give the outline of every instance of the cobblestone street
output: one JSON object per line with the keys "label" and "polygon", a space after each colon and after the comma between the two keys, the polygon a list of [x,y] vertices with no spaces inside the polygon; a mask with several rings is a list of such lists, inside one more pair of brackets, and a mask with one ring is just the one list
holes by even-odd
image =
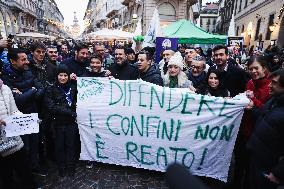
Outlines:
{"label": "cobblestone street", "polygon": [[47,178],[43,187],[43,189],[108,189],[112,188],[119,189],[140,189],[145,188],[166,189],[168,188],[165,181],[164,177],[164,173],[152,171],[141,169],[137,169],[130,167],[126,167],[99,163],[95,163],[93,169],[86,169],[84,162],[80,162],[77,167],[75,177],[71,179],[72,178],[65,177],[61,179],[57,176],[57,172],[55,168],[51,168],[51,173]]}

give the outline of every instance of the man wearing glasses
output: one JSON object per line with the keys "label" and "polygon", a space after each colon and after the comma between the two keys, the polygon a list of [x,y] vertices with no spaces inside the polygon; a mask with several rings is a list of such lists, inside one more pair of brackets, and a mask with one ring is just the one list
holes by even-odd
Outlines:
{"label": "man wearing glasses", "polygon": [[196,56],[194,57],[193,57],[192,61],[188,75],[188,79],[193,82],[192,83],[194,88],[198,88],[204,82],[206,77],[206,73],[205,71],[206,67],[205,58],[201,56]]}

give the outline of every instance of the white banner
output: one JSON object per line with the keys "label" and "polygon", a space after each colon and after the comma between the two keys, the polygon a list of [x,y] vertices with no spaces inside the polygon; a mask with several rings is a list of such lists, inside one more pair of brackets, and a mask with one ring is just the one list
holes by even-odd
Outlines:
{"label": "white banner", "polygon": [[23,114],[13,115],[6,118],[3,120],[6,122],[6,126],[4,127],[6,135],[6,137],[18,136],[28,134],[34,133],[38,133],[39,132],[38,115],[37,113],[33,113],[31,114]]}
{"label": "white banner", "polygon": [[205,176],[215,178],[226,182],[233,149],[243,112],[244,106],[249,102],[244,94],[231,99],[226,99],[218,97],[212,97],[194,94],[190,93],[188,89],[181,89],[165,88],[139,80],[135,81],[123,81],[105,78],[78,78],[78,100],[77,109],[78,119],[81,141],[81,160],[93,160],[101,162],[126,166],[130,166],[159,171],[165,171],[167,165],[176,161],[186,166],[194,175]]}

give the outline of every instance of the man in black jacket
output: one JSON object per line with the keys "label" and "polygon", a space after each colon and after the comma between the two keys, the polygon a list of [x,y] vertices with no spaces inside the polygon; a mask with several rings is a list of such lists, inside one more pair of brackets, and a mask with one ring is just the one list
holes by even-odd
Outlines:
{"label": "man in black jacket", "polygon": [[87,67],[89,66],[89,61],[88,61],[90,54],[89,56],[88,47],[89,49],[88,45],[84,44],[77,44],[75,48],[75,56],[66,60],[65,60],[60,64],[66,65],[70,73],[70,78],[71,80],[75,80],[78,78],[76,77],[81,77],[85,72]]}
{"label": "man in black jacket", "polygon": [[283,147],[284,139],[284,125],[283,127],[284,119],[284,70],[279,70],[274,72],[270,76],[271,79],[270,90],[271,99],[260,109],[253,108],[253,102],[251,101],[247,108],[249,109],[252,108],[253,113],[256,118],[256,124],[255,129],[247,145],[251,156],[250,165],[250,189],[276,189],[279,184],[283,185],[284,181],[284,151]]}
{"label": "man in black jacket", "polygon": [[144,81],[152,83],[158,85],[163,86],[163,79],[162,79],[160,71],[156,66],[150,64],[153,62],[151,61],[152,59],[149,53],[145,51],[143,53],[143,51],[139,53],[138,58],[137,67],[138,65],[139,75],[140,79],[144,80]]}
{"label": "man in black jacket", "polygon": [[[17,107],[23,113],[27,114],[34,113],[38,112],[36,103],[38,99],[42,97],[43,93],[40,82],[37,81],[31,72],[28,67],[29,63],[27,56],[25,52],[19,49],[10,49],[7,56],[9,61],[10,61],[10,65],[7,65],[3,70],[3,80],[6,85],[10,87],[13,93]],[[30,164],[32,168],[34,173],[41,174],[39,175],[44,176],[48,173],[40,171],[39,166],[38,152],[39,148],[39,135],[37,132],[36,134],[24,135],[22,138],[24,142],[24,147],[28,154],[30,159]]]}
{"label": "man in black jacket", "polygon": [[221,71],[220,83],[223,84],[226,89],[230,92],[230,96],[233,97],[245,91],[247,82],[248,82],[249,78],[248,74],[243,70],[235,66],[231,63],[227,60],[229,60],[228,49],[226,46],[220,45],[216,45],[213,50],[214,54],[214,63],[217,64],[213,66],[208,70],[213,69],[217,69]]}
{"label": "man in black jacket", "polygon": [[55,80],[56,65],[54,65],[45,60],[46,48],[44,44],[39,42],[34,42],[36,43],[33,43],[30,50],[31,50],[32,58],[30,61],[29,67],[31,71],[37,80],[41,82],[43,88],[45,88],[51,85]]}
{"label": "man in black jacket", "polygon": [[124,80],[135,80],[138,78],[139,72],[138,74],[138,69],[133,65],[129,64],[128,60],[127,62],[127,58],[126,49],[124,48],[120,47],[115,50],[115,63],[111,65],[109,69],[111,73],[112,76],[117,79]]}

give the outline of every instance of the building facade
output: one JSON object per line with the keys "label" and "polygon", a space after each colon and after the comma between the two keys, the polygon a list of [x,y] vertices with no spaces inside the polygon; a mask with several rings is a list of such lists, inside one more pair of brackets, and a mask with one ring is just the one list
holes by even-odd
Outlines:
{"label": "building facade", "polygon": [[235,0],[220,0],[219,3],[219,10],[218,12],[219,14],[217,19],[216,30],[217,33],[227,35],[229,30],[230,24],[234,10]]}
{"label": "building facade", "polygon": [[122,29],[125,31],[134,32],[139,19],[143,20],[142,21],[142,29],[144,35],[149,25],[151,19],[154,12],[156,6],[160,15],[161,26],[164,27],[171,23],[181,19],[187,19],[193,22],[197,19],[199,15],[197,11],[194,11],[193,5],[198,2],[195,0],[134,0],[99,0],[95,1],[89,0],[89,5],[86,11],[85,16],[85,20],[88,20],[87,15],[86,17],[88,11],[93,10],[90,15],[95,19],[90,21],[90,26],[93,31],[103,28],[109,28]]}
{"label": "building facade", "polygon": [[218,3],[206,3],[206,5],[201,8],[199,19],[200,19],[200,27],[206,31],[212,33],[216,33],[216,26],[218,15]]}
{"label": "building facade", "polygon": [[165,27],[171,23],[177,21],[181,19],[185,19],[190,20],[194,23],[196,23],[196,19],[198,18],[199,14],[194,11],[193,5],[197,3],[197,0],[170,0],[172,1],[164,0],[122,0],[122,4],[126,6],[128,10],[126,14],[127,18],[126,22],[128,26],[124,27],[132,32],[135,30],[135,24],[137,23],[137,19],[142,18],[142,30],[144,35],[148,27],[152,18],[153,13],[155,8],[157,7],[159,14],[161,26],[162,28]]}
{"label": "building facade", "polygon": [[37,30],[37,15],[38,1],[40,0],[2,0],[0,6],[0,23],[1,35],[5,37],[6,36],[10,34],[14,34],[24,32],[36,32]]}
{"label": "building facade", "polygon": [[4,38],[10,34],[16,35],[14,34],[25,32],[37,32],[44,33],[50,35],[58,36],[59,34],[64,32],[63,22],[64,18],[58,8],[54,0],[0,0],[0,28],[1,34]]}
{"label": "building facade", "polygon": [[64,18],[57,5],[55,1],[53,0],[43,0],[43,13],[44,13],[42,25],[44,27],[40,27],[42,33],[53,36],[63,36],[64,34]]}
{"label": "building facade", "polygon": [[277,45],[280,47],[284,47],[284,23],[283,19],[284,11],[284,0],[254,0],[250,1],[246,0],[236,0],[235,7],[235,23],[236,35],[240,35],[244,37],[244,42],[246,46],[252,46],[257,47],[261,49],[265,48],[269,45]]}

